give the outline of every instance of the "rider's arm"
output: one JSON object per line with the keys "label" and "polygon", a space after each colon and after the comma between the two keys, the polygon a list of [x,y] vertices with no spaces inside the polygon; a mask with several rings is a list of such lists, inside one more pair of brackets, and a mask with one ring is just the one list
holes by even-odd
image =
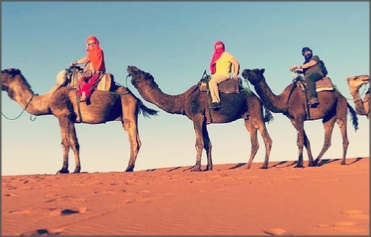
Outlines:
{"label": "rider's arm", "polygon": [[76,64],[81,64],[90,62],[90,60],[87,56],[85,57],[80,59],[74,62],[76,62]]}
{"label": "rider's arm", "polygon": [[310,68],[311,67],[317,64],[317,61],[313,60],[310,60],[309,62],[302,65],[301,68],[302,69]]}
{"label": "rider's arm", "polygon": [[239,71],[240,69],[240,65],[238,61],[233,57],[230,62],[232,63],[233,67],[232,66],[233,70],[233,76],[231,77],[238,78]]}
{"label": "rider's arm", "polygon": [[85,57],[75,61],[70,64],[72,66],[77,64],[81,64],[90,62],[90,60],[87,56]]}

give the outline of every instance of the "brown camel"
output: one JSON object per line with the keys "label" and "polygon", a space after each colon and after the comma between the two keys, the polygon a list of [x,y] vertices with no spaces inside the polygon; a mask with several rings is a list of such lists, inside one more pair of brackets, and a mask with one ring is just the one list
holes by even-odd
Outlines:
{"label": "brown camel", "polygon": [[259,130],[264,140],[265,144],[266,152],[264,164],[261,168],[268,168],[269,157],[272,145],[272,141],[266,129],[265,123],[272,119],[271,113],[268,110],[263,118],[263,105],[259,98],[253,93],[245,91],[238,93],[220,93],[222,104],[221,110],[213,110],[209,111],[208,106],[208,98],[206,92],[200,91],[198,85],[194,85],[180,95],[170,95],[163,93],[154,80],[153,76],[149,73],[142,71],[134,66],[128,66],[127,70],[131,77],[131,82],[145,100],[154,104],[166,112],[173,114],[179,114],[187,116],[193,123],[196,136],[196,143],[195,145],[197,154],[196,159],[196,164],[191,171],[201,171],[201,160],[202,150],[205,149],[207,157],[207,166],[205,170],[212,170],[213,166],[212,161],[212,144],[207,129],[207,121],[211,121],[210,114],[212,118],[213,123],[228,123],[241,118],[245,119],[245,127],[250,132],[251,144],[251,152],[247,167],[250,168],[254,158],[259,148],[257,136],[257,130]]}
{"label": "brown camel", "polygon": [[367,116],[368,120],[370,117],[370,110],[369,106],[370,100],[370,88],[367,90],[363,99],[361,97],[359,90],[362,86],[369,83],[370,79],[369,75],[359,75],[357,76],[347,77],[346,80],[347,81],[349,90],[353,98],[353,100],[355,104],[355,108],[358,114]]}
{"label": "brown camel", "polygon": [[[318,92],[319,106],[309,108],[310,118],[308,118],[307,108],[307,104],[304,91],[298,87],[296,82],[291,83],[280,95],[275,95],[271,90],[267,83],[263,74],[266,69],[245,69],[242,74],[244,78],[249,80],[253,85],[256,91],[268,109],[275,113],[281,113],[288,117],[297,131],[297,143],[299,150],[299,154],[298,161],[295,167],[303,167],[303,145],[306,147],[309,160],[309,166],[315,166],[320,163],[321,158],[331,145],[331,138],[334,125],[336,120],[340,128],[343,141],[343,156],[341,164],[346,165],[346,155],[349,142],[347,135],[347,107],[351,113],[353,125],[357,131],[358,127],[358,119],[355,110],[349,104],[346,99],[336,90]],[[309,120],[316,120],[321,118],[325,129],[325,138],[323,148],[314,162],[309,141],[304,129],[304,121]]]}
{"label": "brown camel", "polygon": [[[125,87],[114,85],[114,92],[112,93],[97,90],[92,93],[90,105],[80,102],[79,107],[77,104],[76,90],[71,87],[56,85],[47,93],[42,95],[35,95],[27,81],[19,69],[11,69],[1,70],[2,91],[7,91],[9,97],[16,102],[29,113],[36,116],[47,115],[54,115],[58,120],[61,131],[63,154],[63,166],[59,173],[69,173],[68,166],[68,156],[70,146],[75,156],[75,168],[73,173],[79,173],[81,168],[79,153],[79,145],[75,128],[75,123],[99,124],[111,121],[121,121],[123,128],[128,134],[130,145],[130,159],[126,171],[133,171],[135,163],[141,144],[137,125],[138,113],[142,112],[145,117],[149,117],[149,115],[157,115],[157,111],[147,107]],[[82,119],[76,120],[79,108],[80,110]]]}

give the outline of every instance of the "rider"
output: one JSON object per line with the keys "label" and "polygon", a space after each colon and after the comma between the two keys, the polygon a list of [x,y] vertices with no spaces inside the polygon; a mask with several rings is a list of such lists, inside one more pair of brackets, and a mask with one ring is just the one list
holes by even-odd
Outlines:
{"label": "rider", "polygon": [[77,92],[80,99],[80,102],[89,99],[92,91],[96,83],[101,77],[105,73],[106,69],[105,66],[104,53],[102,49],[99,45],[98,39],[94,36],[89,36],[86,41],[87,45],[87,56],[76,61],[71,63],[71,67],[72,66],[79,64],[87,63],[84,68],[84,72],[82,77],[78,79],[77,84],[78,88]]}
{"label": "rider", "polygon": [[229,53],[225,51],[225,44],[221,41],[217,41],[214,46],[215,50],[212,58],[210,64],[210,70],[212,75],[209,83],[209,87],[212,100],[212,105],[209,107],[213,109],[221,107],[218,86],[218,84],[230,78],[230,74],[233,65],[233,74],[232,79],[238,79],[238,77],[240,66],[239,62]]}
{"label": "rider", "polygon": [[315,82],[323,78],[326,75],[324,75],[320,66],[320,60],[318,56],[313,54],[312,50],[308,47],[304,47],[303,49],[302,47],[302,55],[304,56],[305,60],[304,64],[301,66],[296,65],[290,68],[290,72],[296,69],[302,69],[306,80],[309,92],[309,95],[310,99],[308,103],[310,105],[315,105],[319,103],[317,96]]}

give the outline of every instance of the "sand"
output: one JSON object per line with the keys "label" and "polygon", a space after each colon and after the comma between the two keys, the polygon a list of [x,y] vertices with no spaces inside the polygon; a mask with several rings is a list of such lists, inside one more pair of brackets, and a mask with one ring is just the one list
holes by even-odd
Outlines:
{"label": "sand", "polygon": [[369,214],[370,203],[369,166],[369,157],[347,158],[347,165],[340,165],[340,159],[325,159],[319,167],[310,167],[294,168],[294,161],[270,162],[270,169],[260,169],[261,163],[254,163],[250,170],[246,170],[246,164],[230,164],[214,165],[214,170],[200,173],[190,172],[190,167],[176,167],[137,171],[129,173],[119,172],[46,175],[22,175],[2,177],[2,235],[174,235],[260,235],[264,236],[275,235],[370,235]]}

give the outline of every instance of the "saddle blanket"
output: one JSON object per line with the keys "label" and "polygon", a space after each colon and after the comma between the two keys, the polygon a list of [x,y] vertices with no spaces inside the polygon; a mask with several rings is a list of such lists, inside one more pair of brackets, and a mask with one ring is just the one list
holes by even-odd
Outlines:
{"label": "saddle blanket", "polygon": [[[241,78],[238,78],[238,80],[230,79],[228,79],[222,82],[218,85],[219,91],[223,93],[239,93],[242,89],[243,91],[242,80]],[[200,86],[199,84],[199,89],[202,91],[207,91],[207,89],[206,82],[201,82]]]}

